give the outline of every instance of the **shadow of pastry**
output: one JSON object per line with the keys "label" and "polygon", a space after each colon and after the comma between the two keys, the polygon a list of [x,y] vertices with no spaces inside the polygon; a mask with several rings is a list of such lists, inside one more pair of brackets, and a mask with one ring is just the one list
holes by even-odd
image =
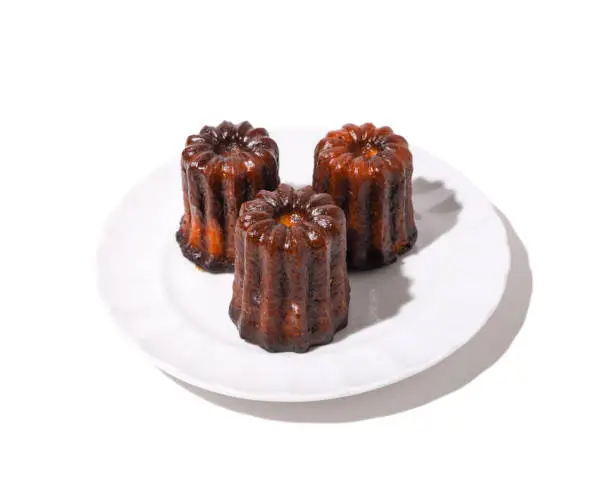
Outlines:
{"label": "shadow of pastry", "polygon": [[[409,410],[431,402],[455,391],[472,381],[502,357],[522,327],[528,311],[532,292],[532,276],[527,251],[506,217],[497,211],[506,229],[511,258],[510,268],[503,296],[495,311],[480,331],[466,344],[439,364],[400,382],[363,394],[331,400],[300,403],[271,403],[231,398],[194,387],[172,378],[176,382],[198,396],[221,407],[252,416],[279,421],[317,423],[333,423],[350,422],[387,416]],[[377,307],[372,314],[366,312],[366,318],[374,319],[382,314]],[[387,304],[390,311],[395,307]],[[362,324],[371,321],[366,319]]]}
{"label": "shadow of pastry", "polygon": [[[411,279],[405,276],[402,270],[400,261],[382,268],[368,271],[358,271],[350,273],[351,295],[348,326],[336,334],[334,342],[341,341],[350,335],[384,320],[396,316],[402,306],[412,299],[410,292]],[[393,294],[388,293],[393,290]]]}
{"label": "shadow of pastry", "polygon": [[412,281],[405,273],[402,267],[404,258],[425,249],[455,226],[462,208],[456,198],[454,191],[445,186],[443,182],[438,180],[434,181],[419,177],[413,181],[413,199],[418,236],[415,246],[410,252],[396,262],[381,268],[368,271],[350,271],[351,295],[350,313],[348,326],[336,334],[334,342],[340,341],[364,328],[395,316],[403,306],[412,299],[410,288]]}
{"label": "shadow of pastry", "polygon": [[455,226],[462,208],[455,195],[454,191],[446,187],[442,181],[432,181],[419,177],[413,181],[413,201],[415,212],[415,219],[418,232],[418,237],[415,246],[408,255],[420,252],[429,246]]}

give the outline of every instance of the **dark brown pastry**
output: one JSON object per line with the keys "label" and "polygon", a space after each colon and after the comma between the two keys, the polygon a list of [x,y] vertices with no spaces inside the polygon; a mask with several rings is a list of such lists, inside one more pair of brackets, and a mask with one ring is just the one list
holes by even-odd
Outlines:
{"label": "dark brown pastry", "polygon": [[348,124],[339,130],[329,132],[317,145],[314,156],[315,164],[313,179],[314,191],[331,194],[336,204],[345,211],[347,220],[347,259],[350,269],[370,269],[394,262],[398,256],[412,248],[417,238],[412,198],[412,175],[413,171],[412,156],[406,140],[386,126],[378,128],[369,123],[359,126]]}
{"label": "dark brown pastry", "polygon": [[184,203],[184,213],[176,237],[184,256],[205,270],[232,270],[234,261],[234,231],[236,219],[242,203],[254,198],[258,191],[263,189],[274,190],[279,184],[278,167],[279,150],[276,143],[262,127],[254,129],[250,123],[244,122],[238,125],[225,121],[216,127],[206,126],[198,134],[189,136],[182,154],[181,168]]}
{"label": "dark brown pastry", "polygon": [[344,214],[328,194],[316,194],[310,186],[297,190],[282,183],[274,192],[261,191],[254,200],[243,204],[236,227],[236,263],[232,299],[229,312],[242,338],[271,352],[289,351],[303,353],[313,346],[331,342],[335,333],[347,325],[350,293],[346,262],[346,230]]}

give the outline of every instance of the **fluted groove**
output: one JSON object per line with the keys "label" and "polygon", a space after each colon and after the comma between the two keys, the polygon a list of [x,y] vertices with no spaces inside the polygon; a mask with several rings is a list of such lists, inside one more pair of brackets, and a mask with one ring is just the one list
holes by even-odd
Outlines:
{"label": "fluted groove", "polygon": [[284,241],[285,233],[284,227],[274,226],[269,232],[260,246],[260,261],[257,267],[261,270],[261,296],[262,304],[258,321],[259,329],[262,333],[267,344],[273,344],[281,341],[280,328],[283,318],[284,304],[283,306],[286,275],[284,259],[279,260],[279,245]]}
{"label": "fluted groove", "polygon": [[[348,275],[342,273],[346,266],[347,242],[342,240],[338,240],[331,244],[330,251],[330,264],[331,276],[330,280],[331,306],[331,316],[335,319],[334,328],[339,329],[348,321],[348,312],[350,292],[350,287],[348,279]],[[340,232],[347,233],[344,223]]]}
{"label": "fluted groove", "polygon": [[182,234],[186,236],[191,224],[191,206],[189,200],[189,187],[186,168],[181,163],[181,180],[183,196],[184,214],[181,223],[180,230]]}
{"label": "fluted groove", "polygon": [[306,243],[306,238],[299,227],[293,227],[287,232],[296,235],[291,237],[292,241],[283,257],[284,269],[283,273],[284,279],[283,285],[285,290],[280,294],[283,299],[281,306],[284,325],[282,332],[286,339],[280,339],[296,343],[298,350],[305,350],[308,337],[308,308],[315,305],[308,305],[308,286],[310,279],[310,273],[308,266],[311,250],[301,244]]}

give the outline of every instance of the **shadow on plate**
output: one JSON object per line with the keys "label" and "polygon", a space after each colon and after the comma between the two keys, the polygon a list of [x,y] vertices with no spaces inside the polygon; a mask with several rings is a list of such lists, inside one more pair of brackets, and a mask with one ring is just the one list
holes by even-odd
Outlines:
{"label": "shadow on plate", "polygon": [[351,422],[391,415],[418,407],[440,398],[466,385],[491,366],[506,352],[522,326],[526,317],[532,292],[532,277],[527,251],[506,217],[498,211],[507,233],[511,257],[510,269],[502,299],[489,320],[474,338],[449,357],[429,369],[397,383],[368,393],[332,400],[302,403],[273,403],[236,399],[195,388],[173,378],[177,383],[206,400],[219,406],[238,412],[267,419],[290,422],[331,423]]}
{"label": "shadow on plate", "polygon": [[457,200],[454,191],[446,187],[442,181],[432,181],[419,177],[413,181],[413,199],[416,225],[419,233],[416,245],[410,254],[419,253],[453,228],[457,223],[462,206]]}
{"label": "shadow on plate", "polygon": [[[403,258],[395,263],[373,271],[350,271],[351,294],[350,317],[349,325],[336,335],[334,342],[341,341],[352,334],[386,319],[394,317],[402,307],[412,299],[410,292],[411,279],[404,274],[401,266]],[[447,188],[442,181],[431,181],[420,177],[413,181],[413,198],[417,228],[419,233],[416,245],[410,254],[418,253],[430,245],[437,239],[449,231],[456,225],[461,208],[453,190]]]}

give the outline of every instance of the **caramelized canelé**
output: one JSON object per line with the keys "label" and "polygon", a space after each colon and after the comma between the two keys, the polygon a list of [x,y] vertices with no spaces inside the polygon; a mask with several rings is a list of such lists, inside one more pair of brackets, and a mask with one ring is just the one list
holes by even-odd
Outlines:
{"label": "caramelized canel\u00e9", "polygon": [[278,166],[279,153],[277,145],[264,128],[254,128],[247,122],[236,125],[226,121],[216,127],[206,126],[197,134],[189,136],[182,154],[181,169],[184,204],[184,213],[176,237],[184,256],[201,268],[207,270],[232,270],[234,262],[234,229],[238,213],[243,202],[250,200],[262,189],[273,190],[279,185]]}
{"label": "caramelized canel\u00e9", "polygon": [[350,293],[346,261],[346,231],[344,214],[328,194],[317,193],[309,186],[296,190],[282,183],[274,192],[260,191],[255,199],[243,204],[236,227],[236,260],[232,299],[229,312],[242,338],[272,352],[288,351],[305,353],[310,347],[331,342],[336,332],[347,325]]}
{"label": "caramelized canel\u00e9", "polygon": [[413,171],[412,156],[406,140],[386,126],[378,128],[369,123],[361,126],[346,124],[342,129],[328,132],[315,148],[314,161],[313,189],[317,192],[329,193],[337,205],[345,211],[347,220],[347,260],[350,268],[359,269],[376,268],[395,261],[399,255],[412,248],[417,238],[412,198],[412,175]]}

